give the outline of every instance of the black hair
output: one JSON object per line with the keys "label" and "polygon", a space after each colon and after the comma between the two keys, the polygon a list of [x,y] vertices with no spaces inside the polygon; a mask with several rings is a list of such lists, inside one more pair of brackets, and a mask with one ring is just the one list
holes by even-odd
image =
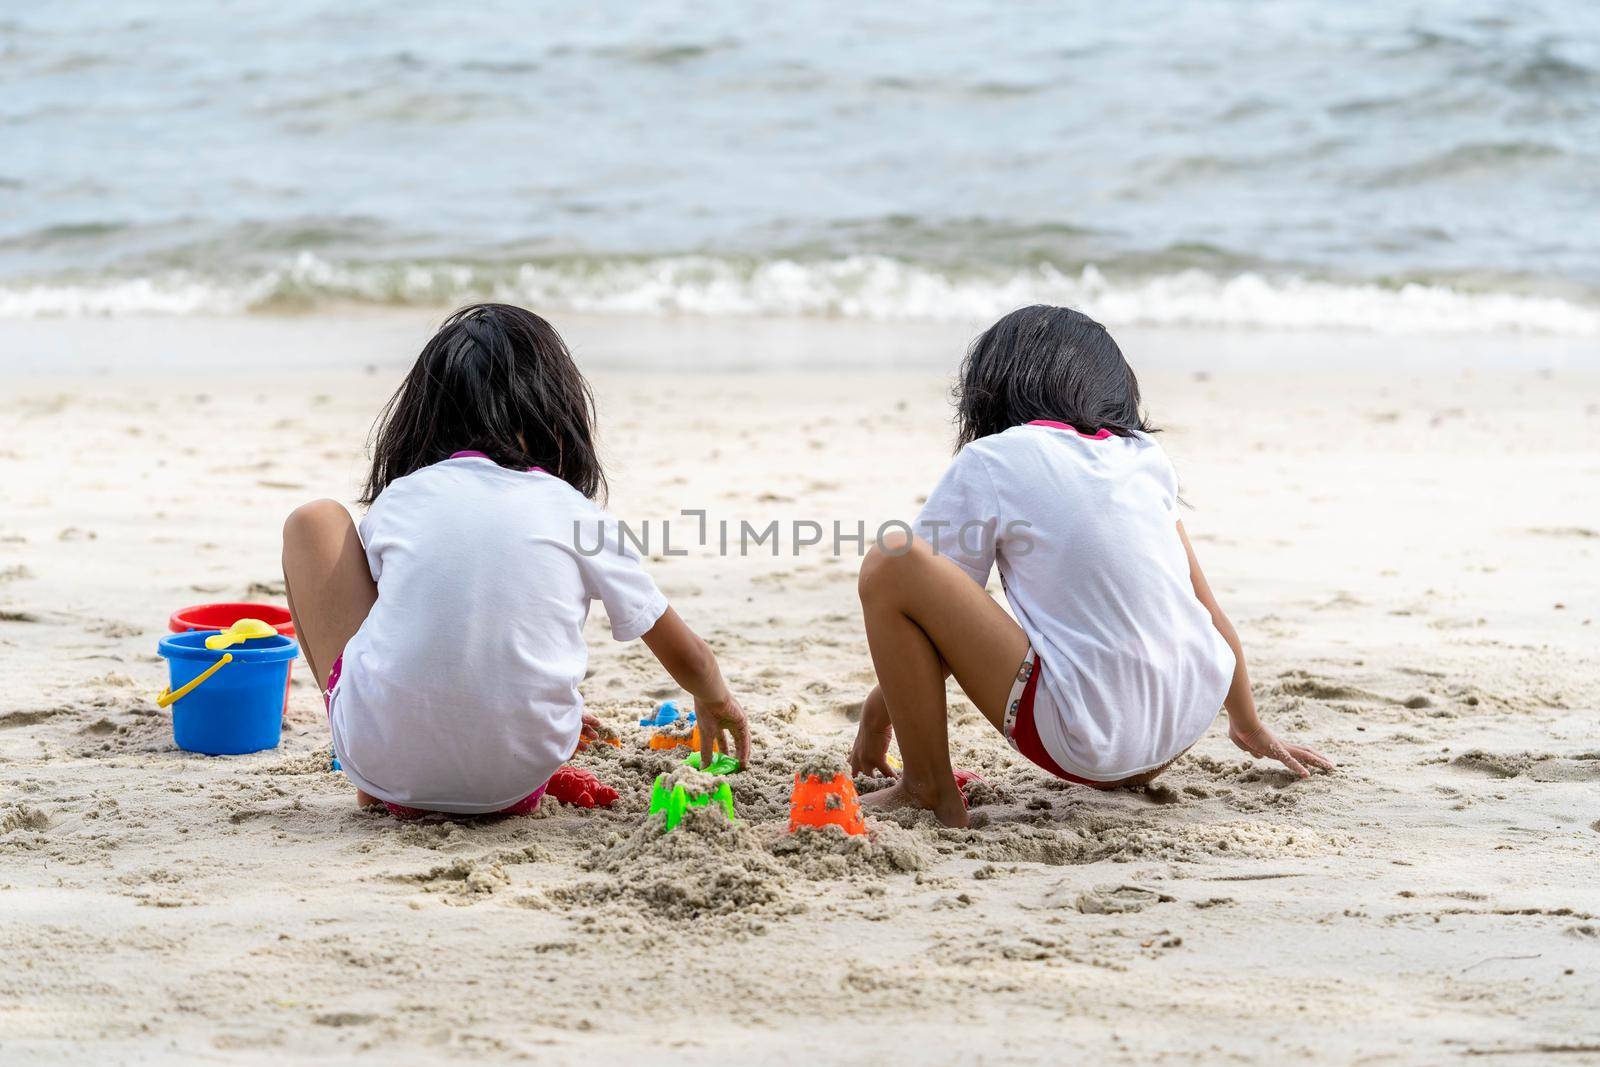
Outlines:
{"label": "black hair", "polygon": [[1091,435],[1102,428],[1118,436],[1157,432],[1140,413],[1140,394],[1136,376],[1104,325],[1073,309],[1036,304],[1008,313],[977,338],[967,351],[954,392],[957,414],[957,446],[1036,420],[1061,421]]}
{"label": "black hair", "polygon": [[537,466],[569,483],[589,499],[602,499],[607,485],[595,446],[594,395],[559,334],[545,319],[527,310],[506,304],[482,303],[461,308],[449,316],[426,345],[374,424],[371,467],[360,502],[370,505],[391,482],[462,450],[479,450],[501,465],[518,469]]}

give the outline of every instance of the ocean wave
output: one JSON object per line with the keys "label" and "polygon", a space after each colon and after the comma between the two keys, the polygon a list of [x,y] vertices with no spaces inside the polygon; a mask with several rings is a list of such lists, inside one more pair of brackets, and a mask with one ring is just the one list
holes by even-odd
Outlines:
{"label": "ocean wave", "polygon": [[1369,179],[1369,184],[1375,187],[1390,187],[1425,184],[1439,179],[1477,175],[1487,177],[1513,172],[1531,164],[1568,158],[1569,154],[1558,146],[1542,142],[1523,140],[1493,143],[1473,143],[1458,146],[1384,169]]}
{"label": "ocean wave", "polygon": [[1196,269],[1124,277],[1091,266],[1071,271],[1046,265],[1019,270],[951,272],[880,255],[855,255],[823,260],[746,260],[690,255],[649,258],[570,258],[518,263],[415,262],[346,264],[303,253],[278,266],[245,276],[214,278],[183,270],[142,277],[0,284],[0,317],[233,314],[308,311],[338,305],[445,306],[487,298],[556,311],[643,315],[769,316],[985,321],[1018,306],[1042,302],[1077,306],[1110,324],[1440,334],[1523,332],[1583,337],[1600,335],[1600,305],[1557,296],[1501,291],[1477,291],[1442,282],[1387,284],[1330,280],[1252,271],[1222,274]]}

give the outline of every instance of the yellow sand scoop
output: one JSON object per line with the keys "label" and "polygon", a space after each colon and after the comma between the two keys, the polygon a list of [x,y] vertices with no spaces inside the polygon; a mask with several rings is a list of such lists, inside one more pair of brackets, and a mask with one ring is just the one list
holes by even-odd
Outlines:
{"label": "yellow sand scoop", "polygon": [[235,622],[227,629],[205,639],[204,644],[207,649],[215,651],[222,650],[247,640],[274,636],[277,632],[275,628],[258,619],[244,618]]}

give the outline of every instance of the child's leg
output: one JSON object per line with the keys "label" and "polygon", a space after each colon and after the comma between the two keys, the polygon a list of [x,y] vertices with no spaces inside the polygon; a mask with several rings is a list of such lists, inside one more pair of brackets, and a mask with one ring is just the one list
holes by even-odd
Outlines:
{"label": "child's leg", "polygon": [[[283,568],[287,597],[299,644],[319,687],[325,690],[332,665],[365,620],[378,596],[354,522],[343,506],[332,500],[317,500],[295,509],[284,524]],[[358,789],[358,802],[365,804],[378,802]]]}
{"label": "child's leg", "polygon": [[945,825],[966,825],[966,811],[952,771],[948,743],[944,677],[948,668],[969,698],[998,729],[1003,727],[1006,701],[1030,642],[1004,610],[950,560],[936,556],[926,542],[885,539],[884,546],[872,549],[863,563],[858,584],[864,620],[881,693],[899,742],[905,768],[895,785],[868,795],[867,802],[885,806],[911,805],[931,809]]}

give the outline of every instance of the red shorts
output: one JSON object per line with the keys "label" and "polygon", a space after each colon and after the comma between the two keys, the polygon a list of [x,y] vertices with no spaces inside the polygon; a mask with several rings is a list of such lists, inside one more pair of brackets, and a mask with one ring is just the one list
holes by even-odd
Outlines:
{"label": "red shorts", "polygon": [[[526,797],[492,814],[509,816],[530,814],[535,810],[547,787],[547,783],[535,790]],[[331,716],[331,702],[335,690],[342,674],[342,652],[336,658],[329,672],[327,689],[323,693],[326,706]],[[383,801],[385,808],[394,816],[403,820],[415,820],[430,814],[428,810],[415,808]]]}
{"label": "red shorts", "polygon": [[1090,780],[1067,772],[1051,757],[1040,739],[1035,722],[1034,705],[1042,670],[1035,653],[1031,647],[1018,671],[1008,704],[1003,732],[1013,748],[1037,766],[1066,781],[1104,789],[1108,783]]}

